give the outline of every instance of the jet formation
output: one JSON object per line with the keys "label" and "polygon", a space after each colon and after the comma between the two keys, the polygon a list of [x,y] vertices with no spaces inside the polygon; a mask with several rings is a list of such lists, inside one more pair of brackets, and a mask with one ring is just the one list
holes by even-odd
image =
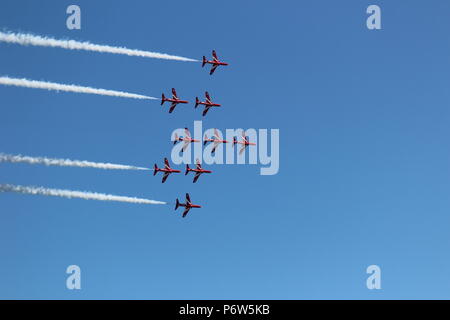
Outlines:
{"label": "jet formation", "polygon": [[[180,99],[178,96],[175,88],[172,88],[172,98],[167,98],[163,92],[162,94],[161,101],[161,105],[164,105],[165,102],[170,102],[169,113],[173,112],[178,104],[188,104],[190,101]],[[200,101],[196,96],[195,103],[195,109],[200,105],[204,105],[205,107],[201,116],[205,116],[211,107],[219,107],[222,105],[217,103],[213,103],[208,92],[205,92],[205,101]],[[228,63],[220,61],[217,57],[215,50],[212,51],[213,60],[208,60],[203,55],[202,66],[203,68],[207,64],[211,64],[212,66],[210,71],[210,75],[212,75],[218,66],[228,66]]]}
{"label": "jet formation", "polygon": [[[162,93],[161,100],[162,107],[166,102],[170,103],[168,112],[172,113],[179,104],[188,104],[189,101],[181,99],[178,95],[176,89],[172,88],[171,93],[172,93],[171,97],[166,97],[164,93]],[[202,116],[205,116],[211,108],[220,107],[222,105],[213,101],[208,91],[205,91],[205,100],[203,101],[196,97],[195,100],[195,110],[199,106],[204,106]],[[165,183],[169,176],[173,173],[179,173],[182,171],[171,168],[170,164],[167,158],[164,158],[164,167],[160,168],[154,163],[153,175],[155,176],[159,171],[163,173],[161,182]],[[172,144],[183,143],[181,150],[183,152],[193,143],[202,142],[202,141],[192,138],[188,128],[185,128],[185,133],[183,137],[179,137],[176,133]],[[211,76],[219,66],[228,66],[228,62],[220,61],[215,50],[212,50],[212,58],[210,61],[203,55],[202,63],[202,67],[208,64],[212,66],[209,73]],[[212,173],[212,171],[210,170],[203,169],[199,160],[197,158],[196,165],[193,169],[186,164],[185,177],[191,172],[194,174],[193,183],[196,183],[201,175]],[[186,208],[182,214],[183,219],[187,215],[191,208],[201,208],[201,205],[192,204],[189,193],[186,193],[186,199],[185,203],[181,203],[177,198],[176,200],[175,211],[180,207]],[[216,128],[213,136],[209,138],[205,135],[203,142],[203,144],[212,143],[213,147],[211,153],[214,153],[218,145],[222,143],[228,143],[228,141],[222,139],[219,134]],[[243,141],[237,141],[235,137],[233,141],[233,146],[236,144],[243,144],[243,149],[253,144],[247,141],[243,132]]]}
{"label": "jet formation", "polygon": [[[170,102],[169,113],[172,113],[175,109],[178,104],[188,104],[189,102],[190,101],[180,99],[178,96],[175,88],[172,88],[172,96],[171,98],[167,98],[163,92],[162,94],[161,101],[161,105],[164,105],[165,102]],[[212,100],[209,93],[206,90],[205,95],[205,101],[201,101],[197,96],[195,99],[195,104],[194,108],[196,108],[200,105],[202,105],[206,107],[203,111],[202,116],[205,116],[211,107],[221,107],[221,104],[216,103],[212,102]]]}
{"label": "jet formation", "polygon": [[[203,141],[192,138],[189,129],[185,127],[185,135],[183,136],[174,135],[173,144],[182,143],[184,144],[180,151],[183,152],[193,143],[203,142],[204,146],[210,143],[214,144],[211,153],[214,153],[218,145],[228,143],[230,142],[222,138],[218,130],[214,128],[214,133],[210,138],[205,134]],[[162,179],[161,183],[165,183],[169,176],[173,173],[181,173],[181,170],[174,169],[171,167],[168,159],[164,157],[164,167],[159,168],[157,164],[154,164],[153,175],[155,175],[159,172],[163,173]],[[199,159],[196,159],[196,165],[192,169],[188,164],[186,165],[185,176],[192,172],[194,173],[193,183],[197,182],[202,174],[209,174],[213,172],[211,170],[207,170],[202,167]],[[250,146],[254,146],[257,144],[250,141],[246,135],[243,130],[239,141],[235,136],[231,142],[233,147],[241,144],[241,148],[238,154],[242,154],[244,150]],[[180,206],[186,206],[182,216],[185,217],[191,208],[200,208],[200,206],[192,205],[187,196],[185,204],[179,203],[178,198],[177,201],[176,209]]]}

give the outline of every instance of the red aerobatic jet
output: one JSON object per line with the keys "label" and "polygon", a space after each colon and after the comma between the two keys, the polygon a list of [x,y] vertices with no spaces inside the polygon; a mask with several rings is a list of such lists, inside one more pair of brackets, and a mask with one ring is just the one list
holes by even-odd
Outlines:
{"label": "red aerobatic jet", "polygon": [[205,116],[208,111],[211,107],[220,107],[221,105],[222,104],[213,103],[211,100],[209,93],[206,90],[205,95],[206,100],[204,102],[200,101],[198,97],[196,97],[195,109],[196,107],[197,109],[198,105],[204,105],[205,107],[204,111],[203,111],[202,115]]}
{"label": "red aerobatic jet", "polygon": [[216,149],[217,146],[221,143],[228,143],[228,141],[226,140],[222,140],[220,137],[220,135],[217,129],[214,129],[214,135],[210,138],[208,139],[207,135],[205,133],[203,144],[205,145],[209,142],[213,143],[214,145],[212,150],[211,153],[214,153]]}
{"label": "red aerobatic jet", "polygon": [[218,66],[226,66],[229,64],[219,60],[215,51],[214,49],[212,52],[213,60],[207,60],[205,56],[203,56],[202,67],[204,67],[206,63],[207,64],[211,64],[212,66],[211,70],[210,71],[210,75],[212,75]]}
{"label": "red aerobatic jet", "polygon": [[238,141],[235,136],[234,138],[233,136],[233,140],[232,145],[233,146],[236,144],[241,144],[242,146],[240,150],[239,154],[243,154],[242,153],[245,149],[247,147],[250,145],[254,146],[257,144],[255,143],[249,142],[246,136],[245,135],[245,131],[243,131],[242,134],[242,141]]}
{"label": "red aerobatic jet", "polygon": [[170,166],[167,158],[164,158],[164,162],[165,164],[164,168],[158,168],[156,164],[154,164],[154,171],[153,175],[156,175],[158,171],[159,172],[164,172],[163,178],[162,179],[162,183],[163,183],[167,180],[168,176],[172,173],[179,173],[182,171],[173,169]]}
{"label": "red aerobatic jet", "polygon": [[189,131],[188,128],[185,128],[185,136],[183,137],[179,137],[175,132],[174,142],[174,146],[177,142],[181,142],[184,141],[184,144],[181,151],[184,152],[188,146],[192,143],[196,142],[200,142],[200,140],[192,139]]}
{"label": "red aerobatic jet", "polygon": [[201,206],[199,205],[192,204],[190,197],[188,193],[186,193],[186,203],[180,203],[178,199],[176,199],[176,203],[175,210],[177,210],[179,206],[180,207],[184,207],[185,209],[182,215],[183,219],[185,217],[191,208],[201,208]]}
{"label": "red aerobatic jet", "polygon": [[185,100],[180,100],[177,95],[176,91],[173,87],[172,90],[172,98],[166,98],[163,92],[161,100],[161,105],[162,105],[167,101],[172,103],[169,110],[169,113],[172,113],[175,108],[179,103],[186,104],[189,102]]}
{"label": "red aerobatic jet", "polygon": [[202,173],[212,173],[212,171],[203,169],[201,166],[200,162],[197,158],[196,164],[196,168],[194,169],[190,168],[188,164],[187,163],[186,168],[185,175],[187,175],[191,171],[196,173],[193,180],[193,183],[195,183],[198,179]]}

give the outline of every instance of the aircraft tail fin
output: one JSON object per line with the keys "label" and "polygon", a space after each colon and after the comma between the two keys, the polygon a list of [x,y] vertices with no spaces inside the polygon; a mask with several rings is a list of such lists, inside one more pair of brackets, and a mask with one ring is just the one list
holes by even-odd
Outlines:
{"label": "aircraft tail fin", "polygon": [[208,141],[207,140],[208,138],[206,134],[205,133],[203,145],[206,145]]}
{"label": "aircraft tail fin", "polygon": [[202,66],[203,67],[204,67],[207,61],[206,57],[204,56],[203,55]]}
{"label": "aircraft tail fin", "polygon": [[179,201],[180,200],[176,199],[176,203],[175,210],[177,210],[179,206]]}
{"label": "aircraft tail fin", "polygon": [[189,173],[190,169],[189,165],[187,163],[186,168],[185,175],[187,175]]}
{"label": "aircraft tail fin", "polygon": [[174,144],[173,142],[174,145],[178,142],[179,138],[176,132],[174,136],[175,140],[174,138]]}
{"label": "aircraft tail fin", "polygon": [[233,137],[232,147],[233,146],[236,144],[237,144],[237,140],[236,137]]}
{"label": "aircraft tail fin", "polygon": [[161,105],[163,105],[166,100],[164,93],[162,95],[161,101]]}
{"label": "aircraft tail fin", "polygon": [[154,168],[153,175],[156,175],[158,171],[158,169],[157,164],[154,164]]}
{"label": "aircraft tail fin", "polygon": [[197,108],[200,102],[200,101],[197,96],[196,99],[195,108]]}

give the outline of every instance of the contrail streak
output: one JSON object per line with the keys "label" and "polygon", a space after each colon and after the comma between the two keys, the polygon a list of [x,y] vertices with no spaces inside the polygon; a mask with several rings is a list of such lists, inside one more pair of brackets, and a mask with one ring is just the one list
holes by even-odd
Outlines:
{"label": "contrail streak", "polygon": [[62,40],[46,37],[36,36],[31,34],[13,33],[8,33],[0,32],[0,41],[24,45],[29,45],[49,47],[55,47],[73,50],[82,50],[100,52],[133,56],[171,60],[197,62],[197,60],[184,57],[140,50],[130,49],[122,47],[118,47],[103,45],[93,44],[89,42],[83,42],[72,40]]}
{"label": "contrail streak", "polygon": [[153,170],[148,168],[133,166],[117,164],[107,163],[102,163],[86,161],[76,160],[62,159],[58,159],[42,157],[34,157],[18,155],[12,155],[0,153],[0,162],[21,163],[36,164],[40,164],[50,166],[64,166],[73,167],[94,168],[112,170]]}
{"label": "contrail streak", "polygon": [[45,89],[58,91],[62,91],[82,93],[110,96],[139,99],[160,100],[159,98],[136,94],[118,91],[92,88],[74,85],[68,85],[49,82],[32,80],[25,79],[11,78],[5,76],[0,78],[0,84],[5,85],[32,88]]}
{"label": "contrail streak", "polygon": [[66,190],[58,189],[53,189],[41,187],[27,186],[14,185],[8,184],[0,184],[0,192],[14,192],[18,193],[38,195],[53,196],[69,198],[78,198],[88,200],[110,201],[125,202],[129,203],[146,204],[168,204],[165,202],[152,200],[133,197],[121,196],[98,193],[79,191]]}

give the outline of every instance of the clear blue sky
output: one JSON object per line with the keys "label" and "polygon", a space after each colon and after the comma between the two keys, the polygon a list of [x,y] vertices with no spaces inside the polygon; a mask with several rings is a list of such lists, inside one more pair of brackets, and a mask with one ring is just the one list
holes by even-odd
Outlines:
{"label": "clear blue sky", "polygon": [[[183,175],[171,176],[164,185],[150,173],[0,164],[0,182],[130,195],[171,202],[189,191],[194,202],[204,205],[183,219],[171,207],[113,203],[0,193],[0,298],[119,299],[267,299],[336,298],[343,299],[450,298],[450,196],[450,89],[450,39],[449,1],[235,1],[219,3],[208,1],[145,2],[141,1],[3,1],[0,5],[1,29],[122,46],[198,58],[214,49],[231,65],[217,70],[213,78],[196,63],[169,61],[37,47],[0,44],[0,74],[134,92],[157,96],[175,86],[182,97],[192,99],[207,89],[224,108],[209,112],[203,125],[208,128],[280,128],[280,173],[273,176],[259,176],[259,165],[212,166],[213,174],[201,177],[196,185]],[[157,102],[0,86],[0,152],[150,166],[171,153],[170,134],[174,128],[189,126],[202,115],[192,104],[180,107],[170,116]],[[82,291],[70,291],[65,288],[66,266],[75,264],[82,268]],[[382,6],[382,31],[369,31],[366,27],[366,7],[372,3]],[[66,8],[70,4],[80,4],[82,11],[82,30],[74,31],[66,29]],[[382,268],[382,290],[367,290],[365,269],[373,263]]]}

